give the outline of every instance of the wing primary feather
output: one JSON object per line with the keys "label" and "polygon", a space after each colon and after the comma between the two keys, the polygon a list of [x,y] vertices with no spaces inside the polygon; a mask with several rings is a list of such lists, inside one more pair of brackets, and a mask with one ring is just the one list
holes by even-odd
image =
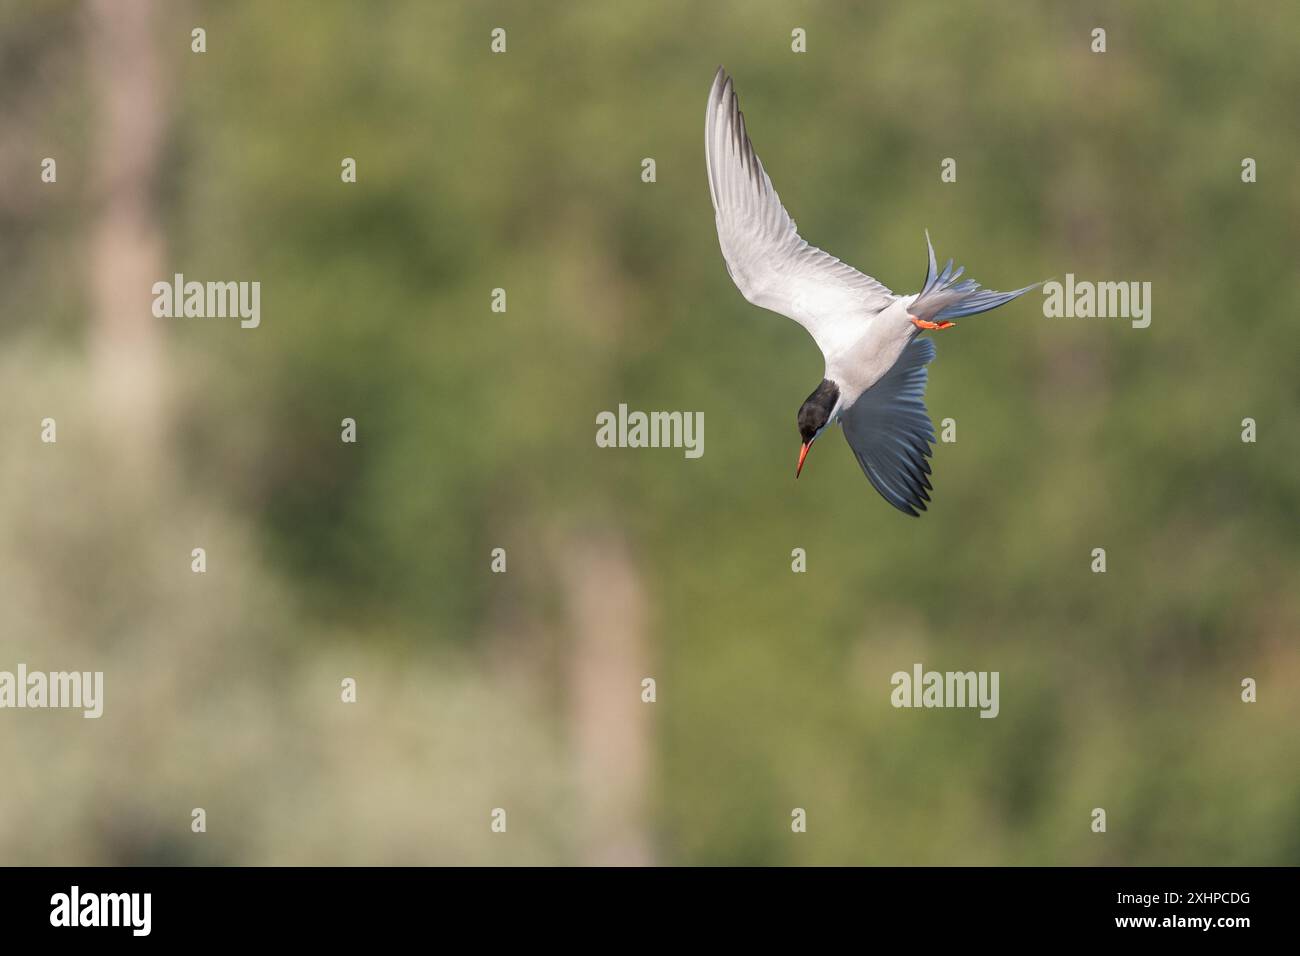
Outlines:
{"label": "wing primary feather", "polygon": [[898,298],[882,284],[803,240],[785,208],[750,138],[747,118],[740,109],[733,80],[721,66],[714,76],[706,111],[706,165],[719,242],[730,277],[747,301],[787,316],[802,325],[812,336],[825,355],[836,354],[860,339],[868,320]]}
{"label": "wing primary feather", "polygon": [[841,421],[846,439],[868,479],[885,500],[904,513],[915,517],[926,510],[933,487],[928,477],[931,472],[927,459],[933,451],[934,431],[923,401],[928,367],[936,352],[932,340],[920,337],[911,341],[890,370],[843,414]]}

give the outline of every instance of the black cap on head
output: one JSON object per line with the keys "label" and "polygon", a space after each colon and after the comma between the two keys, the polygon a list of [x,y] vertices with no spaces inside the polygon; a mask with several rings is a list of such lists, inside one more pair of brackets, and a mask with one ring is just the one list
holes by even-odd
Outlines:
{"label": "black cap on head", "polygon": [[828,380],[823,380],[812,394],[805,400],[798,412],[797,421],[803,444],[810,444],[820,430],[828,424],[831,413],[839,399],[840,393],[838,386]]}

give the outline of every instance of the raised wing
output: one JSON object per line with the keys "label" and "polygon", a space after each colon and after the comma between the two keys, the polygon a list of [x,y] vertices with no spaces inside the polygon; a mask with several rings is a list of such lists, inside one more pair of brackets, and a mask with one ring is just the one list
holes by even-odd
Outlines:
{"label": "raised wing", "polygon": [[782,204],[750,142],[731,79],[720,66],[712,86],[706,114],[706,161],[720,244],[729,274],[747,301],[787,316],[805,327],[826,355],[847,347],[860,336],[864,319],[886,307],[896,298],[884,285],[803,240]]}
{"label": "raised wing", "polygon": [[924,401],[928,364],[935,355],[935,344],[928,338],[915,338],[905,348],[893,367],[843,414],[841,421],[846,439],[871,483],[887,502],[904,513],[915,516],[926,509],[932,487],[928,477],[931,471],[927,458],[931,455],[935,435]]}

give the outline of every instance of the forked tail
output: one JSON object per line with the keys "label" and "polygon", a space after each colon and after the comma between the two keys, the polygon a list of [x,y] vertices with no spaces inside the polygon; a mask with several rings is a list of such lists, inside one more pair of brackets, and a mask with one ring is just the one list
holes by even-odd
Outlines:
{"label": "forked tail", "polygon": [[1036,283],[1013,292],[1001,292],[983,289],[972,279],[958,281],[965,270],[959,266],[954,273],[954,262],[950,259],[942,273],[937,270],[935,254],[927,230],[928,270],[924,286],[908,308],[910,314],[924,321],[941,322],[989,311],[1009,302],[1040,285]]}

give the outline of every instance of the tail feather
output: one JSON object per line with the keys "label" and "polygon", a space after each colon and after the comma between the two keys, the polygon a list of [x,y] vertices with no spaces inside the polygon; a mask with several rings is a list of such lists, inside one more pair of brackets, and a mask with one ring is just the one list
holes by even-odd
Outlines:
{"label": "tail feather", "polygon": [[925,284],[907,311],[911,314],[926,321],[943,321],[972,315],[992,310],[1009,302],[1042,284],[1036,283],[1013,292],[1001,292],[983,289],[973,279],[959,280],[964,271],[964,267],[953,268],[954,264],[950,258],[941,274],[937,268],[935,254],[927,230],[928,268]]}

